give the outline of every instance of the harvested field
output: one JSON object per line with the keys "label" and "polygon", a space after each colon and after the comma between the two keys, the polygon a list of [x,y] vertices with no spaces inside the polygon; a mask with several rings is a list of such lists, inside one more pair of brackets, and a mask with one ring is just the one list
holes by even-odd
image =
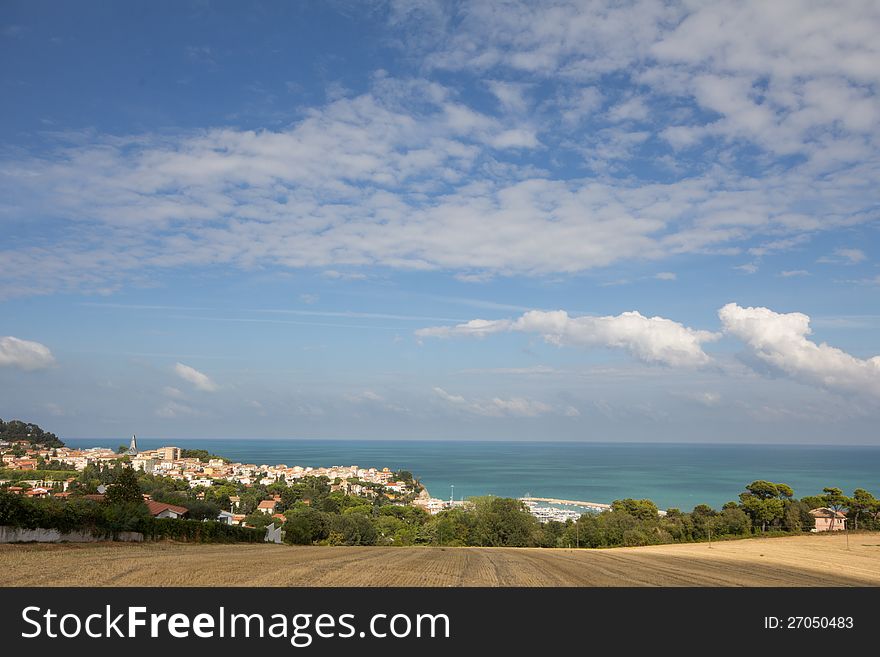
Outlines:
{"label": "harvested field", "polygon": [[592,550],[487,548],[296,547],[272,545],[198,545],[167,543],[139,544],[29,544],[0,546],[0,584],[11,586],[539,586],[880,586],[880,533],[860,533],[849,536],[849,551],[843,535],[812,535],[694,544]]}

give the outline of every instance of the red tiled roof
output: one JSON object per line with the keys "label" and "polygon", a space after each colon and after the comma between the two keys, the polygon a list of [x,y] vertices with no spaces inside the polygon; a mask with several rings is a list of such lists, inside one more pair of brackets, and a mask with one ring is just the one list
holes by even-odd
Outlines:
{"label": "red tiled roof", "polygon": [[276,500],[264,500],[259,503],[258,508],[274,509],[277,504]]}
{"label": "red tiled roof", "polygon": [[809,512],[812,516],[817,517],[823,517],[828,518],[833,516],[839,518],[846,518],[845,514],[839,511],[833,511],[830,509],[822,507],[824,508],[819,508],[810,510]]}
{"label": "red tiled roof", "polygon": [[151,500],[145,502],[151,515],[156,516],[164,511],[169,510],[179,515],[182,515],[188,513],[188,509],[178,506]]}

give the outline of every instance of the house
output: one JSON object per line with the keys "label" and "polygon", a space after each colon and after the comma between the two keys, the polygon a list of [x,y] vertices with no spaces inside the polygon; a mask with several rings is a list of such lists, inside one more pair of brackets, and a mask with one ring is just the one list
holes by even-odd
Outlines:
{"label": "house", "polygon": [[35,487],[25,492],[25,496],[33,498],[40,498],[48,496],[50,492],[49,489],[42,487]]}
{"label": "house", "polygon": [[270,515],[274,514],[278,501],[274,500],[264,500],[259,503],[257,510],[265,514]]}
{"label": "house", "polygon": [[216,520],[224,524],[231,525],[237,524],[235,521],[235,514],[229,511],[221,510],[218,515]]}
{"label": "house", "polygon": [[811,531],[814,532],[845,530],[846,526],[846,517],[844,513],[823,507],[810,510],[809,513],[814,518],[815,526]]}
{"label": "house", "polygon": [[181,518],[188,513],[188,509],[178,506],[151,500],[146,502],[150,515],[156,518],[170,518],[174,519]]}

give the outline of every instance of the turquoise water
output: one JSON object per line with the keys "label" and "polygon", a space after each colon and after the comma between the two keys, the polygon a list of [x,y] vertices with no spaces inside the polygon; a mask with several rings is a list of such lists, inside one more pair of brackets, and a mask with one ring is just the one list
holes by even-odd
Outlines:
{"label": "turquoise water", "polygon": [[[520,497],[529,492],[534,496],[605,502],[625,497],[650,498],[661,508],[676,507],[688,510],[703,502],[718,508],[727,501],[735,500],[746,484],[758,478],[791,485],[797,497],[819,493],[824,486],[838,486],[850,495],[854,488],[862,487],[880,497],[880,447],[843,446],[747,445],[532,442],[397,441],[258,439],[237,440],[214,439],[158,440],[138,439],[141,450],[170,444],[209,451],[246,463],[314,466],[349,465],[411,470],[426,485],[432,496],[448,498],[453,484],[455,499],[486,494]],[[116,449],[123,440],[64,439],[72,447],[104,446]]]}

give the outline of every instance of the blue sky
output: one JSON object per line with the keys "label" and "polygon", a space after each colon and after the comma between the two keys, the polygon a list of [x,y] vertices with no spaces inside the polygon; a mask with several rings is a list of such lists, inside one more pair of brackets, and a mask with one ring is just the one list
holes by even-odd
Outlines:
{"label": "blue sky", "polygon": [[880,443],[880,272],[878,268],[880,11],[874,2],[845,2],[826,8],[803,2],[452,3],[451,2],[78,3],[5,2],[0,15],[0,418],[25,417],[66,436],[390,438]]}

